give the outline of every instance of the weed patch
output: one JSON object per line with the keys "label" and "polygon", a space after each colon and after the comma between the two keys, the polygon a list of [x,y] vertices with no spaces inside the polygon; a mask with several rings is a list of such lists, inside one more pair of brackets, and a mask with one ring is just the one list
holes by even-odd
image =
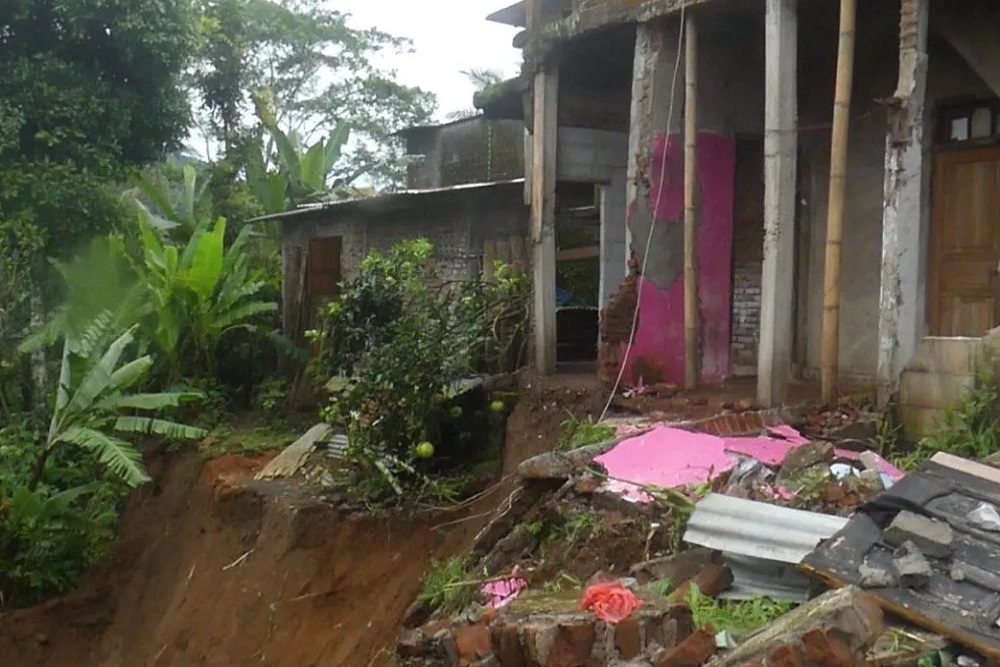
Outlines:
{"label": "weed patch", "polygon": [[585,419],[579,419],[568,413],[567,419],[562,422],[563,432],[557,448],[563,451],[575,450],[582,447],[604,443],[615,437],[615,431],[613,427],[599,424],[594,422],[592,416]]}
{"label": "weed patch", "polygon": [[778,602],[766,597],[758,596],[746,601],[720,601],[704,595],[695,584],[691,589],[686,601],[692,611],[696,628],[711,626],[720,631],[727,631],[738,637],[746,636],[768,625],[792,610],[793,604],[785,602]]}
{"label": "weed patch", "polygon": [[463,557],[454,557],[445,561],[434,561],[425,577],[422,590],[418,599],[436,610],[440,610],[446,613],[456,613],[469,606],[478,599],[479,581],[469,581],[467,560]]}

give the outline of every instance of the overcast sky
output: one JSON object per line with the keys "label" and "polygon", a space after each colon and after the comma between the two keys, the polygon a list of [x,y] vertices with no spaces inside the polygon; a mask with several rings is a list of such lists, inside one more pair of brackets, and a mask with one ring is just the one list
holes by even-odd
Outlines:
{"label": "overcast sky", "polygon": [[402,57],[386,61],[386,65],[396,69],[401,83],[420,87],[437,94],[439,102],[438,119],[442,118],[448,113],[472,107],[473,86],[461,71],[473,69],[498,70],[507,77],[517,75],[522,55],[510,45],[518,29],[484,20],[488,14],[512,4],[512,0],[329,0],[329,8],[351,14],[351,26],[357,28],[375,27],[385,32],[412,40],[415,52]]}

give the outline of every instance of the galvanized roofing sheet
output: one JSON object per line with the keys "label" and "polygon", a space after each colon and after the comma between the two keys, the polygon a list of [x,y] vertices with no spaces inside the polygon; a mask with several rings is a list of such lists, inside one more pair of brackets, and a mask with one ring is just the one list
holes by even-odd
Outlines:
{"label": "galvanized roofing sheet", "polygon": [[690,519],[683,539],[687,542],[734,554],[796,564],[817,547],[819,543],[843,528],[848,523],[845,518],[798,510],[717,494],[712,494],[699,501]]}

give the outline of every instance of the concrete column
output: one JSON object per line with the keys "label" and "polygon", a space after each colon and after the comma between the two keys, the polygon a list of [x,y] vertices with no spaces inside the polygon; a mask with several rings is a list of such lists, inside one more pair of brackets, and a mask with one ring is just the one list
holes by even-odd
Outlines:
{"label": "concrete column", "polygon": [[928,17],[930,0],[902,0],[899,79],[896,94],[898,105],[891,111],[886,153],[881,277],[878,372],[880,404],[886,405],[896,390],[903,368],[915,353],[925,327],[925,282],[929,212],[930,170],[926,168],[928,155],[925,106],[928,59],[927,50]]}
{"label": "concrete column", "polygon": [[608,307],[611,296],[616,292],[626,276],[627,248],[626,203],[626,174],[624,169],[615,170],[610,184],[601,187],[600,236],[601,256],[600,295],[599,308]]}
{"label": "concrete column", "polygon": [[556,290],[555,187],[556,186],[558,71],[556,65],[550,64],[543,67],[535,76],[532,154],[531,219],[531,239],[533,243],[535,355],[536,371],[543,375],[555,373],[557,363]]}
{"label": "concrete column", "polygon": [[798,102],[797,93],[797,0],[766,0],[765,37],[766,85],[765,119],[765,225],[759,358],[758,363],[758,402],[767,407],[777,406],[786,399],[791,372],[791,358],[794,331],[793,318],[795,251],[794,236],[796,201],[797,121]]}

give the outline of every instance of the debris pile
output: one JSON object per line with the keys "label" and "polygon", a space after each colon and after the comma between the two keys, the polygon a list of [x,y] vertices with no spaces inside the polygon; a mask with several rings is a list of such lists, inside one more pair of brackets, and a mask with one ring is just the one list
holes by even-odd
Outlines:
{"label": "debris pile", "polygon": [[[941,667],[943,655],[964,667],[984,667],[1000,654],[1000,470],[941,454],[907,476],[878,454],[838,439],[807,439],[790,426],[776,425],[753,437],[723,437],[661,424],[635,430],[623,425],[616,440],[567,452],[548,452],[519,467],[520,485],[474,543],[469,570],[483,603],[460,615],[414,606],[398,651],[401,663],[455,667],[703,667]],[[610,548],[600,570],[570,568],[578,553],[599,544]],[[604,532],[609,525],[635,525],[631,536]]]}

